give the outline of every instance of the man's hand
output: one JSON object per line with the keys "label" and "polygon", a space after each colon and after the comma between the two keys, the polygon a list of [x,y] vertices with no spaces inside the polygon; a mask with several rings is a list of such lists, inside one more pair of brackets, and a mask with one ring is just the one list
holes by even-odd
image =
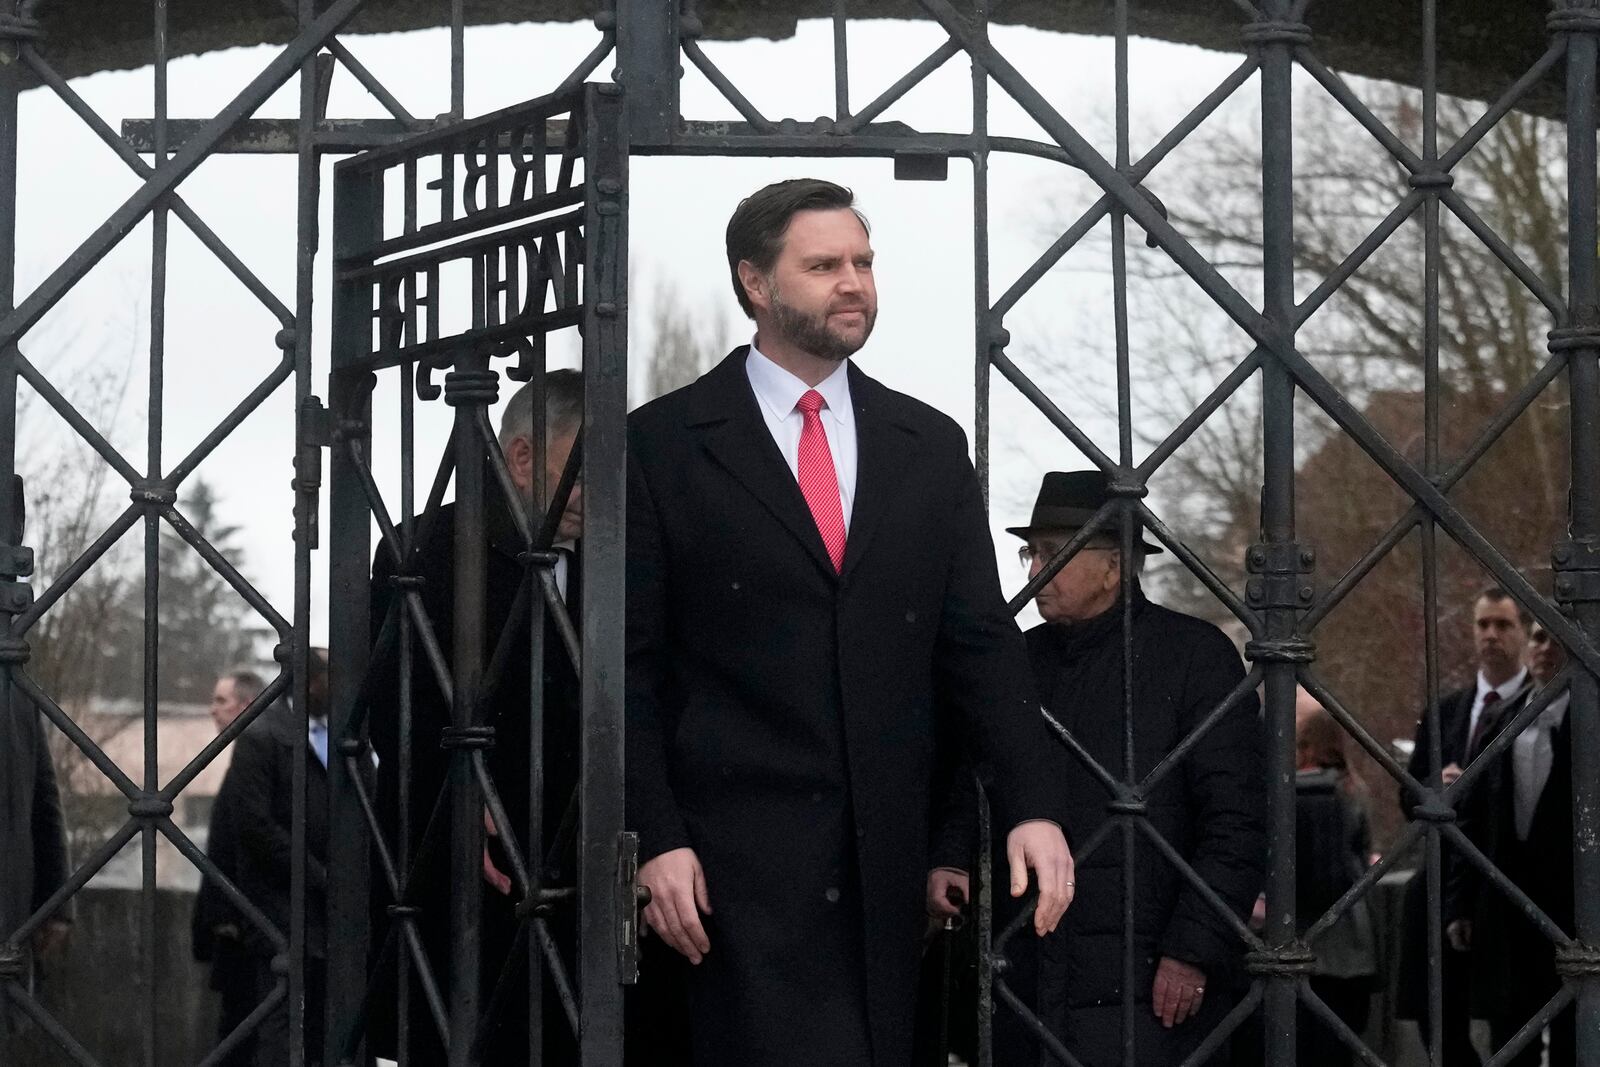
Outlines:
{"label": "man's hand", "polygon": [[948,868],[936,868],[929,873],[927,888],[927,909],[931,916],[947,919],[959,916],[961,907],[970,899],[970,878],[967,872]]}
{"label": "man's hand", "polygon": [[[492,859],[486,842],[482,855],[482,874],[486,883],[503,895],[510,895],[512,888],[512,879],[499,869]],[[483,812],[484,829],[488,837],[498,837],[498,831],[489,810],[486,806]]]}
{"label": "man's hand", "polygon": [[1074,862],[1060,827],[1048,820],[1032,820],[1018,824],[1009,832],[1006,849],[1010,872],[1011,897],[1021,897],[1028,888],[1028,868],[1034,871],[1040,895],[1033,915],[1036,934],[1042,936],[1054,930],[1074,896]]}
{"label": "man's hand", "polygon": [[1455,919],[1448,924],[1445,931],[1449,945],[1458,952],[1467,952],[1471,950],[1473,938],[1473,924],[1471,919]]}
{"label": "man's hand", "polygon": [[1199,1012],[1204,994],[1205,974],[1191,964],[1163,956],[1159,961],[1152,989],[1152,1005],[1154,1013],[1166,1029],[1180,1024]]}
{"label": "man's hand", "polygon": [[712,914],[703,870],[693,850],[686,847],[668,851],[654,857],[639,869],[639,882],[650,890],[651,898],[644,911],[645,920],[668,944],[696,965],[711,948],[699,914]]}
{"label": "man's hand", "polygon": [[54,957],[66,941],[72,924],[60,919],[49,919],[33,935],[32,947],[36,956],[43,960],[48,960]]}
{"label": "man's hand", "polygon": [[1448,787],[1461,777],[1463,770],[1457,763],[1452,762],[1441,768],[1441,781],[1442,785]]}

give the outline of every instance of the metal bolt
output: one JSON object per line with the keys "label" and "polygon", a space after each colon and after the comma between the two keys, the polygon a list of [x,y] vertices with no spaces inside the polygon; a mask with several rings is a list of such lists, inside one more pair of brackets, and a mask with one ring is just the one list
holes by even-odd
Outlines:
{"label": "metal bolt", "polygon": [[1314,588],[1310,585],[1300,586],[1298,592],[1299,600],[1303,603],[1310,603],[1314,596]]}

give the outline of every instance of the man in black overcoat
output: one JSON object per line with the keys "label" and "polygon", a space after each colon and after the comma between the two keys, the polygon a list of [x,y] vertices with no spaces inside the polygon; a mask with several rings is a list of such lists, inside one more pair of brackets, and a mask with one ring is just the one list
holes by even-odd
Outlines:
{"label": "man in black overcoat", "polygon": [[[326,911],[328,818],[327,761],[328,662],[326,649],[311,649],[309,682],[309,729],[288,705],[270,707],[235,740],[229,767],[215,802],[214,817],[237,832],[232,862],[235,885],[285,939],[290,929],[294,766],[297,760],[305,763],[305,988],[304,1043],[308,1065],[321,1063],[327,948]],[[268,934],[247,920],[241,923],[240,939],[251,964],[255,1004],[265,1000],[285,974],[273,963],[280,950]],[[288,1062],[290,1034],[286,1000],[256,1030],[254,1062],[260,1067],[275,1067]]]}
{"label": "man in black overcoat", "polygon": [[[219,994],[218,1041],[227,1038],[257,1006],[253,957],[245,951],[241,938],[244,922],[238,910],[223,891],[218,880],[203,872],[191,919],[191,949],[195,960],[209,964],[211,988]],[[250,669],[234,669],[220,676],[215,683],[209,710],[218,734],[236,719],[266,686],[262,678]],[[219,874],[232,881],[237,879],[238,830],[226,805],[213,804],[208,827],[205,853]],[[220,1067],[247,1067],[254,1062],[255,1039],[253,1033],[221,1061]]]}
{"label": "man in black overcoat", "polygon": [[1023,893],[1032,866],[1042,893],[1034,924],[1052,929],[1070,899],[1070,857],[1059,827],[1042,819],[1057,807],[1041,754],[1049,740],[1032,691],[1019,635],[1001,599],[980,490],[959,428],[947,417],[870,379],[847,360],[868,337],[876,312],[871,246],[849,189],[804,178],[766,187],[742,202],[727,227],[728,260],[737,298],[756,323],[757,336],[696,382],[641,408],[631,419],[628,518],[627,815],[640,837],[641,880],[653,894],[644,916],[652,929],[693,963],[687,982],[694,1062],[702,1067],[839,1064],[905,1067],[909,1060],[923,916],[936,700],[951,700],[985,746],[1015,825],[1009,828],[1012,891]]}
{"label": "man in black overcoat", "polygon": [[[538,579],[505,495],[491,476],[486,488],[485,666],[504,641],[510,654],[497,678],[485,677],[484,721],[496,731],[487,759],[490,778],[511,821],[521,854],[542,867],[544,886],[572,884],[580,704],[576,668],[553,616],[546,614],[543,675],[544,742],[543,841],[530,850],[525,829],[530,795],[530,623]],[[412,633],[411,680],[409,859],[417,874],[404,903],[419,910],[418,925],[444,1004],[450,1003],[450,894],[467,890],[451,867],[448,797],[424,855],[419,858],[429,820],[448,778],[449,753],[439,742],[453,715],[419,637]],[[480,1007],[497,1006],[479,1040],[482,1063],[527,1062],[527,934],[516,913],[518,900],[498,827],[491,827],[482,870]],[[532,382],[508,399],[498,441],[523,507],[532,503],[537,471],[543,465],[547,496],[555,492],[579,434],[582,416],[582,376],[575,370],[556,370],[545,377],[545,443],[538,443],[534,431]],[[395,576],[412,575],[445,664],[453,663],[456,509],[450,503],[413,524],[421,540],[410,563],[401,565],[387,540],[375,552],[371,602],[374,641],[402,587]],[[378,809],[385,839],[397,850],[400,834],[400,684],[404,669],[397,639],[377,648],[370,667],[369,718],[371,739],[379,758]],[[576,543],[582,532],[582,481],[571,489],[554,538],[556,587],[576,625],[581,601]],[[392,949],[376,983],[369,1034],[374,1052],[394,1056],[397,1048],[396,962]],[[445,1052],[414,967],[410,969],[408,1045],[415,1063],[441,1062]],[[575,1037],[549,977],[543,982],[545,1061],[566,1062],[575,1056]],[[569,913],[558,912],[545,920],[571,974],[575,925]],[[387,888],[378,885],[373,900],[373,943],[380,946],[392,922]],[[541,501],[531,523],[536,528],[549,501]]]}
{"label": "man in black overcoat", "polygon": [[[1434,712],[1439,723],[1441,782],[1450,786],[1509,718],[1504,712],[1523,696],[1530,679],[1523,660],[1531,617],[1501,588],[1489,588],[1474,603],[1473,624],[1477,669],[1476,683],[1442,696]],[[1407,884],[1402,904],[1403,918],[1397,1015],[1417,1020],[1423,1044],[1430,1044],[1428,960],[1428,914],[1425,871],[1420,866]],[[1442,944],[1442,1062],[1469,1066],[1483,1062],[1470,1040],[1469,985],[1470,956],[1445,940]],[[1426,714],[1419,722],[1407,771],[1419,781],[1427,782],[1432,773],[1432,732]],[[1408,819],[1412,817],[1416,800],[1402,788],[1399,807]],[[1447,843],[1441,842],[1443,871],[1449,873],[1454,855]]]}
{"label": "man in black overcoat", "polygon": [[[1463,803],[1460,827],[1494,865],[1512,880],[1547,917],[1570,934],[1574,924],[1573,805],[1569,695],[1562,692],[1512,742],[1488,767]],[[1472,1016],[1489,1020],[1492,1048],[1498,1052],[1560,988],[1551,940],[1473,865],[1457,854],[1451,869],[1447,932],[1452,946],[1471,953],[1469,995]],[[1508,721],[1539,695],[1566,663],[1565,650],[1537,623],[1530,631],[1528,663],[1534,687],[1505,710]],[[1549,1025],[1551,1065],[1576,1064],[1575,1009],[1570,1005]],[[1507,1063],[1513,1067],[1537,1067],[1542,1061],[1541,1039],[1535,1038]]]}
{"label": "man in black overcoat", "polygon": [[[48,730],[37,707],[18,690],[10,686],[0,691],[0,948],[9,944],[14,933],[63,886],[70,872],[69,853],[60,797],[48,743]],[[22,973],[17,977],[24,989],[31,991],[37,958],[55,954],[71,930],[72,905],[70,900],[35,930],[28,943],[15,946],[22,952]],[[24,542],[25,502],[22,477],[12,476],[12,528],[6,532],[8,544],[19,546]],[[0,1062],[12,1028],[14,1010],[0,995]],[[9,581],[26,575],[2,575],[0,579]]]}
{"label": "man in black overcoat", "polygon": [[[1035,596],[1043,623],[1025,633],[1033,673],[1045,705],[1108,775],[1125,781],[1125,725],[1131,709],[1135,782],[1141,781],[1233,693],[1228,710],[1144,799],[1148,822],[1242,920],[1262,887],[1265,867],[1263,744],[1255,693],[1235,693],[1246,674],[1234,643],[1215,625],[1150,603],[1135,577],[1127,612],[1122,598],[1124,565],[1139,573],[1145,554],[1161,550],[1135,539],[1134,558],[1125,562],[1116,526],[1095,535]],[[1034,945],[1020,940],[1008,947],[1007,983],[1086,1067],[1120,1065],[1125,1044],[1133,1044],[1136,1064],[1164,1067],[1182,1062],[1231,1009],[1244,946],[1232,929],[1147,838],[1135,837],[1132,887],[1124,884],[1123,836],[1115,831],[1078,864],[1078,900],[1057,932]],[[1026,541],[1019,554],[1035,577],[1109,499],[1106,476],[1098,470],[1046,474],[1029,523],[1009,530]],[[951,805],[929,882],[929,911],[953,915],[954,902],[969,896],[968,875],[977,845],[968,802]],[[1055,814],[1075,842],[1100,833],[1113,795],[1065,746],[1056,741],[1048,748],[1052,775],[1066,784],[1064,806]],[[1006,1064],[1054,1063],[1015,1012],[1003,1007],[995,1013],[995,1062]],[[1133,903],[1134,971],[1132,991],[1124,990],[1124,893]],[[1132,615],[1132,707],[1124,689],[1124,614]],[[1123,999],[1130,993],[1136,1006],[1134,1032],[1123,1033]],[[997,906],[996,930],[1011,920],[1010,910]],[[1004,796],[995,802],[997,817],[1008,811]]]}

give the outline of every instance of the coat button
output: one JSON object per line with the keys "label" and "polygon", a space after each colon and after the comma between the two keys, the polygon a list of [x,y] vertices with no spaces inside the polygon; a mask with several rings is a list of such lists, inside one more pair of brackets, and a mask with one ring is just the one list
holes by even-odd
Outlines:
{"label": "coat button", "polygon": [[731,585],[732,591],[739,591],[741,587],[740,583],[738,581],[734,581]]}
{"label": "coat button", "polygon": [[829,903],[838,903],[841,895],[839,890],[835,887],[830,887],[825,890],[824,896]]}
{"label": "coat button", "polygon": [[914,624],[917,620],[917,615],[915,611],[908,611],[905,616],[906,623]]}

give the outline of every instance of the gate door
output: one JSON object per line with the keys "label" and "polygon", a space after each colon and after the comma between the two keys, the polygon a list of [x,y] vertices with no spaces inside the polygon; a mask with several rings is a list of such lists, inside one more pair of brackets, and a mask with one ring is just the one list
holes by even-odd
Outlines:
{"label": "gate door", "polygon": [[[333,703],[328,890],[328,1063],[360,1062],[363,1049],[411,1062],[479,1063],[494,1028],[527,1020],[531,1061],[579,1035],[582,1064],[620,1064],[622,986],[634,974],[633,844],[622,832],[623,532],[625,402],[626,154],[618,86],[583,86],[351,158],[335,168],[333,355],[330,413],[307,412],[331,447],[330,616]],[[533,382],[533,441],[545,441],[546,337],[571,327],[581,332],[585,388],[581,435],[556,485],[545,486],[543,445],[535,456],[532,495],[518,491],[488,415],[505,375],[509,390]],[[578,774],[546,748],[547,663],[568,656],[582,708]],[[557,525],[581,469],[584,534],[576,550],[582,592],[568,605],[558,587]],[[421,467],[423,495],[417,496],[416,405],[443,402],[454,410],[444,454]],[[503,518],[520,576],[515,591],[490,586],[490,529]],[[399,379],[398,441],[374,435],[373,393],[383,375]],[[515,913],[501,926],[484,909],[490,856]],[[386,495],[372,464],[399,455],[399,488]],[[532,693],[513,724],[502,690],[525,684]],[[580,781],[570,796],[546,804],[548,780]],[[525,739],[526,752],[495,751],[507,735]],[[395,1034],[393,1048],[367,1036]]]}

